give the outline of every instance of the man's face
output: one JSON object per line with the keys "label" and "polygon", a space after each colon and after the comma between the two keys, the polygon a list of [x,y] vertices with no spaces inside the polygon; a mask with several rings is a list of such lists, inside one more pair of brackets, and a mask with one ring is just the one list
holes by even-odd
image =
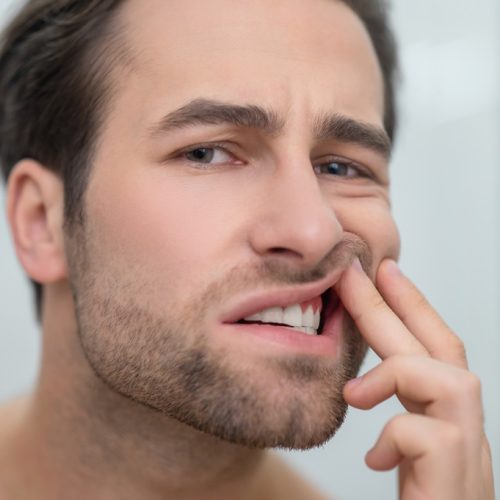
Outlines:
{"label": "man's face", "polygon": [[[358,255],[373,277],[381,258],[398,255],[399,240],[389,207],[387,159],[384,155],[383,124],[383,82],[374,51],[360,20],[344,4],[331,0],[255,0],[251,2],[180,0],[130,1],[121,12],[133,61],[117,72],[116,93],[100,139],[85,200],[86,225],[83,232],[66,242],[81,344],[94,371],[118,392],[197,428],[234,442],[257,447],[278,446],[305,448],[321,443],[333,435],[344,417],[343,384],[357,372],[366,348],[330,289],[354,257]],[[291,324],[295,321],[308,326],[308,333],[273,323]],[[316,336],[313,311],[320,311],[321,325]]]}

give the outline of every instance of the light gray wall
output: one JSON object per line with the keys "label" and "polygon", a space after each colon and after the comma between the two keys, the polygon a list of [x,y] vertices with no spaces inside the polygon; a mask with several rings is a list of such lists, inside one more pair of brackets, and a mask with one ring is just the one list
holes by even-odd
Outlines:
{"label": "light gray wall", "polygon": [[[30,304],[30,290],[21,268],[15,257],[7,226],[5,210],[5,190],[2,182],[0,189],[0,324],[0,401],[5,400],[21,392],[27,391],[35,378],[38,367],[39,343],[39,335],[35,325],[34,317]],[[4,25],[11,13],[20,4],[19,0],[0,0],[0,25]]]}
{"label": "light gray wall", "polygon": [[[500,38],[500,3],[496,0],[421,0],[417,2],[398,0],[394,10],[394,23],[401,43],[405,77],[401,98],[402,116],[400,134],[392,168],[394,212],[400,227],[403,243],[402,265],[405,271],[418,285],[466,343],[471,369],[482,378],[487,430],[493,448],[496,479],[500,480],[500,300]],[[335,438],[323,448],[303,453],[287,453],[286,457],[325,490],[343,499],[380,498],[396,498],[395,473],[372,473],[363,464],[364,453],[371,447],[384,424],[391,416],[402,411],[396,402],[390,401],[369,412],[351,411],[346,423]],[[39,348],[39,337],[30,307],[30,291],[15,258],[2,212],[0,225],[0,401],[27,390],[36,376]],[[8,5],[18,2],[0,0],[0,19]],[[365,365],[365,370],[378,362],[372,355]],[[4,205],[3,191],[0,202]]]}

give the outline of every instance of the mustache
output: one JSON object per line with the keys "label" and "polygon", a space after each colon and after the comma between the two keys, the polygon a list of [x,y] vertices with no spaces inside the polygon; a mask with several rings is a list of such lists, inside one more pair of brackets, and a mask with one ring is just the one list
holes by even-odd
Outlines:
{"label": "mustache", "polygon": [[332,272],[349,267],[352,262],[355,258],[359,259],[363,268],[368,272],[371,270],[373,261],[372,253],[367,242],[358,236],[353,234],[348,233],[344,237],[314,268],[308,269],[302,269],[296,266],[291,266],[280,260],[262,262],[262,271],[277,284],[306,284],[322,279]]}
{"label": "mustache", "polygon": [[223,280],[216,287],[213,282],[211,288],[212,299],[220,291],[222,295],[229,290],[236,292],[250,288],[264,286],[275,287],[294,284],[306,284],[315,282],[336,271],[347,268],[355,258],[359,258],[362,266],[368,273],[372,269],[373,257],[368,243],[357,235],[350,233],[346,233],[341,241],[336,244],[313,268],[306,269],[296,265],[291,265],[284,257],[270,257],[254,265],[246,267],[238,266],[226,273]]}

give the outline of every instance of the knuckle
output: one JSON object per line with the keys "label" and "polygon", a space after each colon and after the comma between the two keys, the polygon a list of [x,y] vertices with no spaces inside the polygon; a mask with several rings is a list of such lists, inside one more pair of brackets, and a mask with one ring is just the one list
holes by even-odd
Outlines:
{"label": "knuckle", "polygon": [[470,403],[480,400],[481,394],[481,383],[479,378],[471,372],[463,371],[457,376],[453,376],[453,378],[449,378],[446,384],[446,388],[449,395],[456,398],[459,398]]}
{"label": "knuckle", "polygon": [[399,415],[395,416],[389,420],[385,426],[384,432],[397,439],[399,435],[403,432],[406,425],[407,415],[403,414],[404,415]]}
{"label": "knuckle", "polygon": [[466,394],[471,397],[476,397],[480,396],[481,392],[481,382],[479,378],[474,374],[470,372],[465,372],[462,383],[463,390]]}
{"label": "knuckle", "polygon": [[459,399],[463,399],[465,392],[464,377],[460,374],[454,372],[441,380],[441,384],[444,391],[443,395],[448,399],[452,399],[454,400]]}
{"label": "knuckle", "polygon": [[378,293],[374,293],[372,299],[372,304],[373,308],[379,310],[383,310],[387,308],[387,305],[383,298]]}

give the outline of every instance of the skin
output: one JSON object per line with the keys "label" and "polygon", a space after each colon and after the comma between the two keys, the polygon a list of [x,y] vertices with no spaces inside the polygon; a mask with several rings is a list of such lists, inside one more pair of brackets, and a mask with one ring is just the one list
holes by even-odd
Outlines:
{"label": "skin", "polygon": [[[397,394],[411,413],[390,423],[366,461],[371,468],[383,470],[401,465],[401,499],[414,500],[421,498],[493,498],[490,463],[482,427],[479,383],[467,370],[461,345],[412,285],[384,262],[399,257],[399,236],[390,210],[388,158],[367,145],[314,137],[314,123],[325,113],[338,113],[381,130],[383,123],[383,82],[373,49],[362,24],[344,4],[322,0],[235,3],[231,1],[153,0],[148,2],[130,1],[121,14],[133,63],[115,70],[115,95],[100,138],[85,199],[86,227],[72,236],[63,232],[63,191],[60,179],[31,159],[18,163],[8,183],[8,214],[18,256],[27,274],[44,285],[43,350],[40,377],[34,393],[5,407],[0,414],[0,495],[12,498],[194,499],[198,498],[285,499],[322,497],[267,450],[272,445],[307,447],[329,438],[341,422],[341,393],[351,405],[366,409]],[[270,292],[304,285],[335,274],[334,287],[365,341],[346,319],[338,352],[333,356],[302,356],[246,336],[222,336],[216,321],[229,305],[251,292]],[[284,125],[275,133],[230,125],[198,125],[151,136],[151,130],[166,114],[197,98],[270,107]],[[382,363],[359,383],[343,386],[350,373],[344,369],[350,334],[360,351],[366,342],[382,357]],[[210,386],[187,393],[173,366],[196,348],[204,354]],[[209,170],[185,156],[186,149],[215,144],[222,146]],[[365,175],[332,175],[320,167],[341,157],[360,165]],[[235,416],[226,427],[212,425],[221,406]],[[309,366],[312,378],[286,368]],[[355,266],[359,256],[366,270]]]}

